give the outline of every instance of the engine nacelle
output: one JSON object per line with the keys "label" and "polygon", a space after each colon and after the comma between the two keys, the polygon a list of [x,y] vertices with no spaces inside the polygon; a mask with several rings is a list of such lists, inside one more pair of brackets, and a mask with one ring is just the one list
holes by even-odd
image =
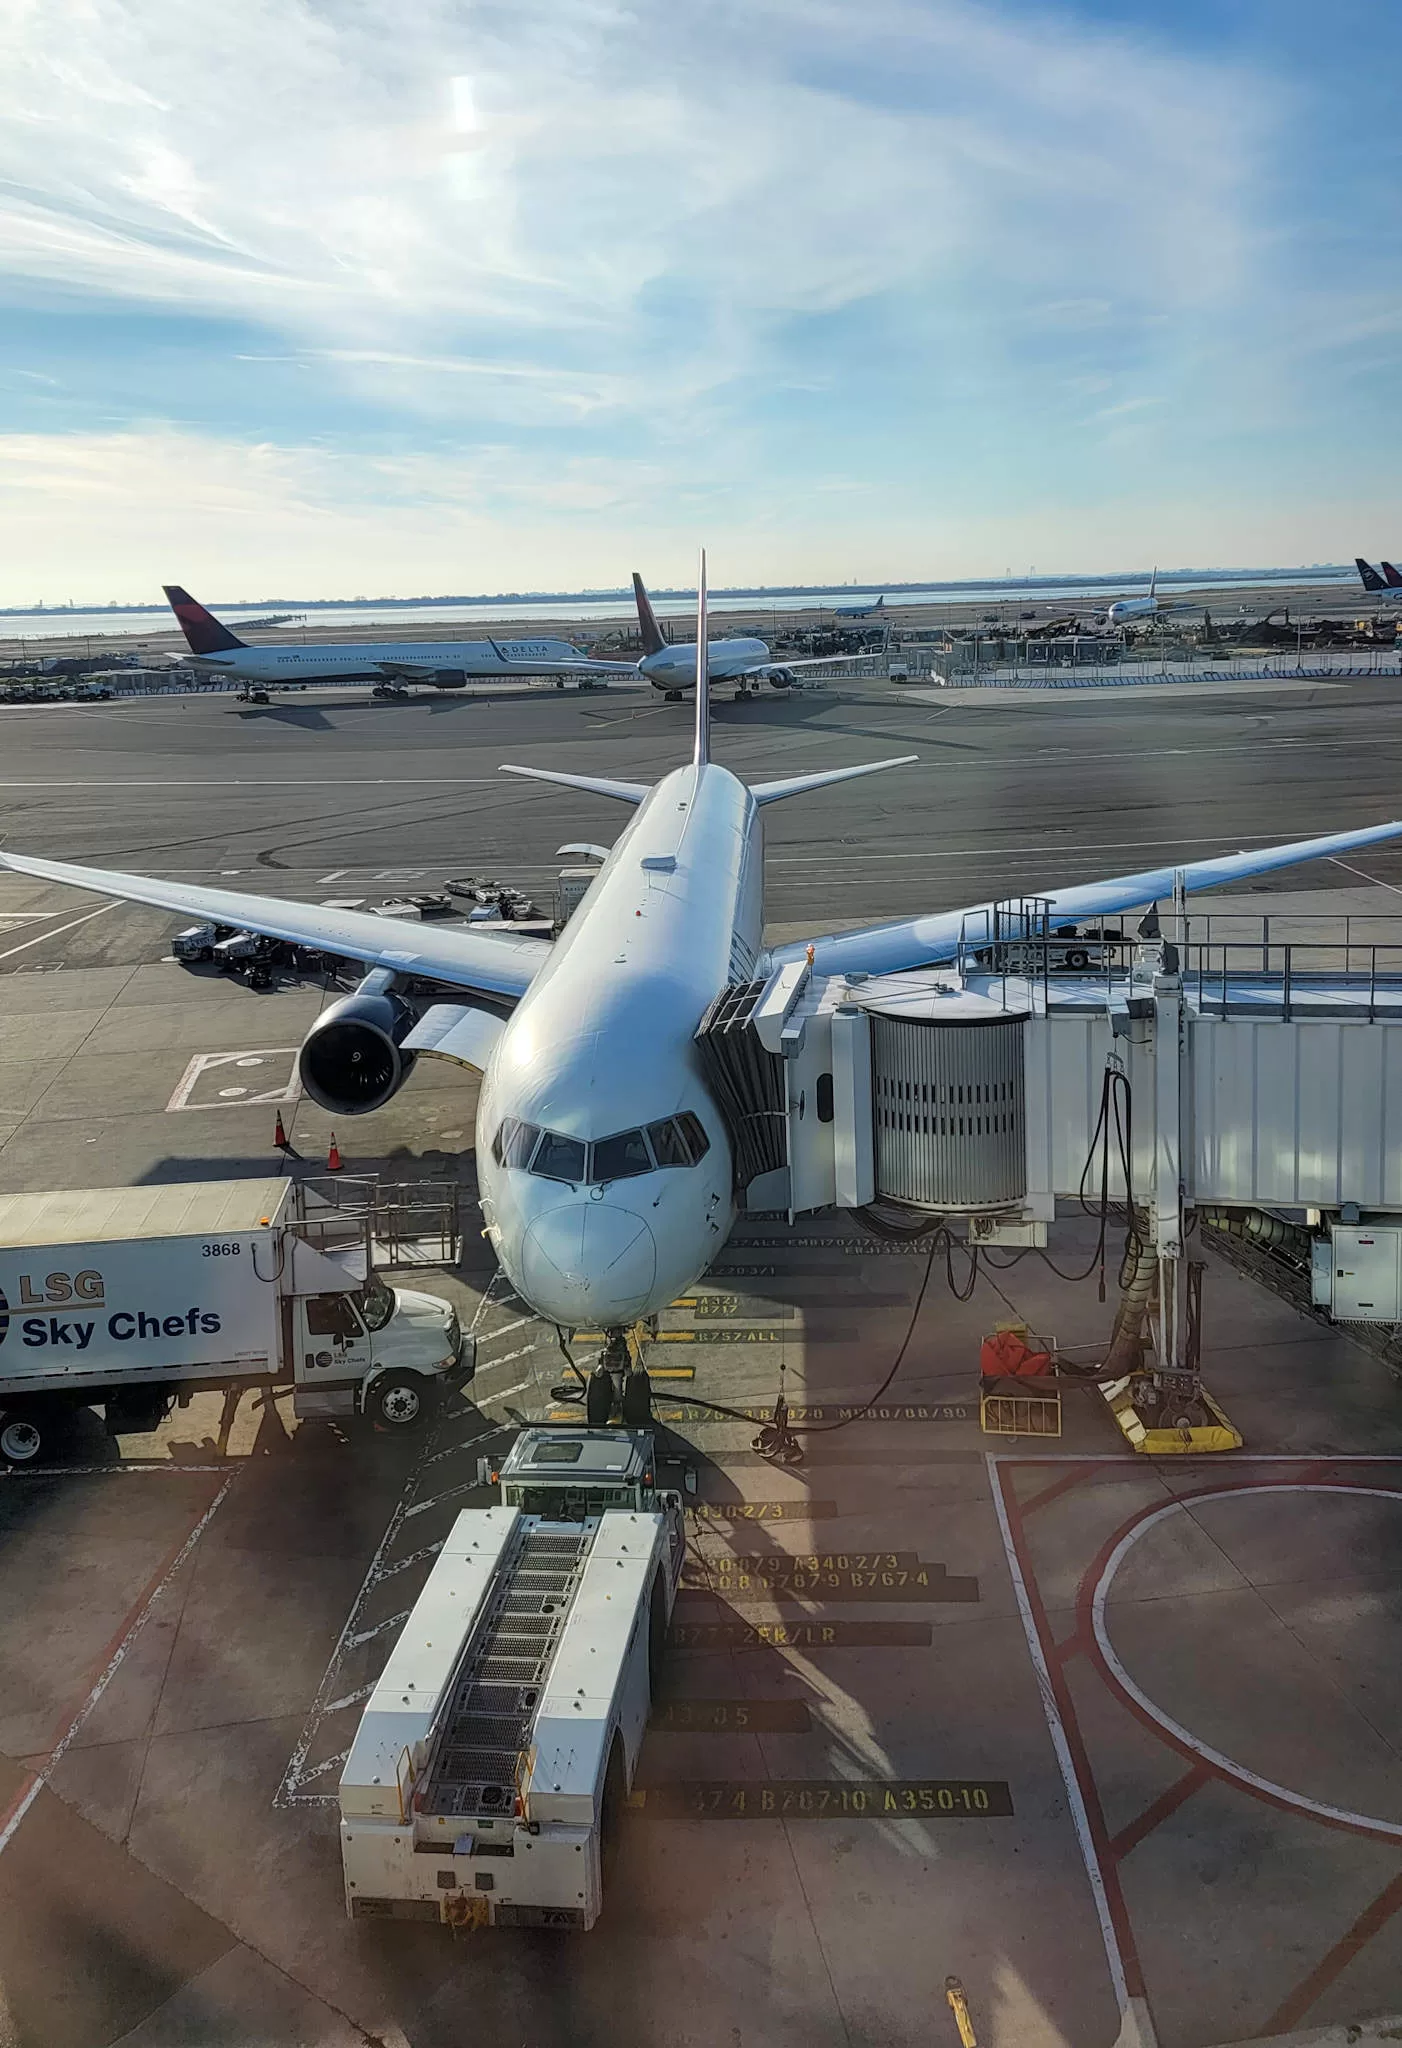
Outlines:
{"label": "engine nacelle", "polygon": [[468,680],[466,672],[460,669],[437,669],[429,672],[428,678],[435,688],[449,690],[456,690],[464,688]]}
{"label": "engine nacelle", "polygon": [[780,667],[767,670],[767,679],[771,686],[777,689],[787,689],[793,686],[796,679],[790,670]]}
{"label": "engine nacelle", "polygon": [[366,1113],[381,1107],[396,1094],[415,1064],[415,1054],[401,1049],[417,1018],[410,1003],[385,985],[386,977],[378,969],[352,993],[321,1014],[304,1041],[298,1057],[299,1076],[306,1092],[318,1105],[339,1116]]}

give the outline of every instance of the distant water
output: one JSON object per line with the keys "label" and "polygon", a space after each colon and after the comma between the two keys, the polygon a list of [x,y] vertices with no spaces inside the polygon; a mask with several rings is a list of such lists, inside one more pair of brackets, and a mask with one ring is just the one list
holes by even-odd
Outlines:
{"label": "distant water", "polygon": [[[981,605],[991,611],[1048,605],[1081,608],[1105,605],[1117,597],[1144,593],[1145,580],[1120,584],[1007,582],[864,591],[856,588],[711,597],[711,613],[762,613],[779,622],[811,613],[872,604],[885,593],[889,609],[927,603]],[[441,604],[362,604],[317,605],[295,624],[279,629],[290,637],[316,637],[319,627],[376,627],[378,637],[393,637],[395,629],[409,625],[510,621],[528,624],[549,620],[578,620],[580,624],[632,614],[631,597],[484,600]],[[0,612],[0,641],[119,633],[148,634],[170,630],[175,622],[166,606],[147,610],[89,609]],[[1272,582],[1359,590],[1355,570],[1339,569],[1262,571],[1208,575],[1160,576],[1159,587],[1173,591],[1222,593]],[[213,603],[209,608],[235,628],[241,621],[298,609],[294,601],[254,607]],[[654,598],[654,608],[661,617],[686,617],[694,613],[694,597]]]}

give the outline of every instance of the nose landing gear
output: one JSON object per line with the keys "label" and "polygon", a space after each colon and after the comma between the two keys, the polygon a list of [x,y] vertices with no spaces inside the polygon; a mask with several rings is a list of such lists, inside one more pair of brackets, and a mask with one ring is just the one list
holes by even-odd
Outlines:
{"label": "nose landing gear", "polygon": [[642,1427],[650,1423],[652,1395],[650,1377],[642,1361],[642,1343],[646,1332],[644,1326],[634,1325],[626,1329],[614,1328],[606,1332],[603,1352],[586,1385],[585,1404],[586,1419],[590,1427],[607,1427],[617,1406],[625,1427]]}

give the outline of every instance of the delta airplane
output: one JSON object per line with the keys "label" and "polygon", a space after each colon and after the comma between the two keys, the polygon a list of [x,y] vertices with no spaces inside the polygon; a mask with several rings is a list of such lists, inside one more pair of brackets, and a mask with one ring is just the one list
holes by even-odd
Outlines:
{"label": "delta airplane", "polygon": [[[755,687],[762,679],[778,690],[793,686],[796,669],[871,658],[865,655],[822,656],[776,662],[771,658],[768,644],[754,636],[738,636],[709,643],[707,664],[709,681],[734,681],[737,701],[757,693]],[[685,690],[695,688],[697,677],[697,643],[670,644],[664,639],[640,575],[635,571],[632,579],[644,654],[635,669],[671,700],[679,699]]]}
{"label": "delta airplane", "polygon": [[498,642],[492,639],[459,642],[299,643],[289,648],[247,646],[180,586],[163,586],[189,647],[191,665],[208,672],[221,672],[249,682],[272,683],[317,679],[324,681],[422,681],[440,689],[460,689],[469,681],[507,676],[620,677],[634,673],[632,664],[593,661],[579,654],[568,642],[549,639]]}
{"label": "delta airplane", "polygon": [[[634,1353],[628,1334],[690,1287],[716,1260],[737,1215],[731,1131],[702,1066],[695,1037],[707,1009],[729,986],[811,958],[816,973],[898,973],[954,958],[967,911],[940,911],[765,950],[762,819],[768,805],[910,762],[914,756],[746,784],[710,756],[710,675],[702,665],[691,759],[651,785],[514,765],[506,771],[624,804],[632,815],[558,940],[426,926],[364,913],[0,852],[0,869],[328,950],[366,963],[360,987],[318,1017],[298,1054],[302,1086],[335,1115],[374,1111],[393,1096],[422,1052],[481,1072],[476,1161],[488,1233],[507,1279],[530,1308],[565,1331],[587,1326],[607,1333],[604,1364],[595,1369],[586,1409],[592,1421],[609,1412],[615,1391],[609,1367]],[[1177,872],[1194,891],[1402,837],[1399,821],[1314,839],[1062,888],[1048,898],[1056,919],[1099,919],[1169,894]],[[635,1367],[624,1386],[625,1414],[646,1413],[647,1375]],[[707,646],[705,556],[701,557],[696,646]]]}
{"label": "delta airplane", "polygon": [[1110,605],[1105,616],[1110,627],[1116,627],[1138,618],[1166,615],[1171,612],[1196,609],[1191,603],[1173,603],[1160,600],[1156,593],[1157,567],[1151,574],[1149,589],[1146,595],[1117,601]]}

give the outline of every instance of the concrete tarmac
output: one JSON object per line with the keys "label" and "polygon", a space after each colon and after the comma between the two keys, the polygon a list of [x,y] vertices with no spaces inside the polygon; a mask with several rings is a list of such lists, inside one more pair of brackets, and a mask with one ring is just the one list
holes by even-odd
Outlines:
{"label": "concrete tarmac", "polygon": [[[460,2043],[465,2033],[544,2048],[809,2048],[953,2040],[943,1978],[964,1980],[981,2043],[1008,2048],[1110,2048],[1126,1999],[1143,1999],[1168,2048],[1280,2033],[1398,2007],[1402,1761],[1393,1725],[1402,1495],[1402,1395],[1379,1360],[1213,1260],[1206,1285],[1206,1371],[1251,1455],[1150,1465],[1129,1455],[1094,1396],[1068,1397],[1063,1438],[1001,1445],[978,1432],[978,1340],[1011,1313],[1068,1346],[1103,1342],[1112,1306],[1031,1258],[982,1274],[966,1303],[934,1272],[901,1375],[872,1418],[805,1439],[805,1464],[776,1471],[751,1449],[751,1428],[687,1409],[686,1393],[764,1411],[781,1385],[814,1431],[878,1386],[909,1327],[927,1262],[834,1214],[788,1226],[744,1218],[710,1277],[663,1320],[670,1421],[702,1472],[666,1687],[604,1922],[580,1941],[347,1922],[342,1904],[333,1787],[361,1702],[454,1514],[473,1501],[477,1455],[551,1404],[555,1339],[506,1294],[472,1229],[454,1270],[396,1277],[452,1295],[482,1340],[478,1380],[412,1443],[295,1421],[288,1402],[199,1396],[151,1438],[112,1442],[85,1417],[54,1468],[0,1479],[0,2043],[66,2048]],[[1385,683],[1241,698],[913,705],[876,686],[717,709],[716,756],[753,778],[914,751],[918,765],[769,811],[769,914],[785,937],[1386,819],[1402,810],[1402,730]],[[690,713],[635,693],[549,694],[520,698],[241,707],[204,698],[1,714],[0,827],[14,849],[315,899],[381,897],[471,871],[548,892],[562,844],[611,838],[622,814],[606,802],[496,776],[502,758],[647,780],[686,756]],[[0,1190],[276,1172],[272,1121],[281,1107],[299,1172],[321,1169],[331,1120],[294,1094],[294,1051],[326,992],[291,982],[263,995],[165,958],[174,920],[10,877],[0,879]],[[426,1061],[391,1105],[336,1132],[352,1170],[455,1179],[472,1200],[474,1085]],[[1278,876],[1221,908],[1367,917],[1374,938],[1402,911],[1402,850]],[[807,1733],[690,1732],[670,1702],[806,1707]],[[915,1553],[926,1580],[871,1597],[838,1560]],[[828,1559],[829,1592],[785,1595],[795,1558]],[[1087,1264],[1087,1225],[1063,1222],[1052,1247],[1065,1271]],[[1109,1655],[1088,1619],[1101,1594]]]}

